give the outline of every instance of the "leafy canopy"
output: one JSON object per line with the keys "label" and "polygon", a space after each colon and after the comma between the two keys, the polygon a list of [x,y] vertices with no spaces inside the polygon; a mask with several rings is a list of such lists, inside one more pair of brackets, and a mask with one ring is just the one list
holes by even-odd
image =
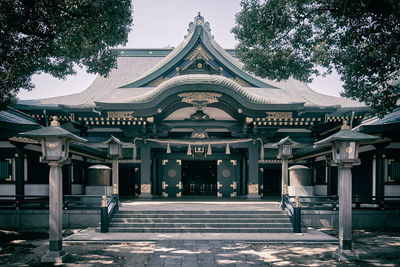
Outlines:
{"label": "leafy canopy", "polygon": [[44,72],[61,79],[71,74],[76,74],[73,68],[75,64],[81,67],[86,66],[89,73],[97,73],[101,75],[107,75],[112,68],[116,67],[117,51],[110,49],[115,46],[125,44],[132,24],[132,8],[130,0],[0,0],[0,109],[4,109],[8,105],[15,102],[17,93],[21,88],[30,90],[34,87],[31,81],[31,76],[36,73]]}
{"label": "leafy canopy", "polygon": [[238,57],[245,63],[246,69],[253,72],[257,75],[271,79],[287,79],[291,76],[305,82],[310,82],[313,74],[321,74],[319,70],[324,69],[323,74],[328,74],[335,68],[344,83],[344,89],[343,96],[364,102],[373,109],[375,113],[381,116],[393,109],[399,96],[399,90],[394,81],[400,70],[400,2],[396,0],[267,0],[243,0],[241,3],[242,9],[236,16],[236,25],[232,30],[239,43],[236,48]]}

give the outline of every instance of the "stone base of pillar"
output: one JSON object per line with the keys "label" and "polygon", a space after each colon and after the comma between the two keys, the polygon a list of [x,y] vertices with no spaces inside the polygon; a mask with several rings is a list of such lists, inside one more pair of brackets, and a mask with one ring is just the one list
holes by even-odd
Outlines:
{"label": "stone base of pillar", "polygon": [[139,195],[139,199],[150,199],[154,196],[152,194],[148,193],[142,193]]}
{"label": "stone base of pillar", "polygon": [[333,253],[333,258],[334,258],[338,261],[356,261],[360,260],[359,254],[358,256],[354,250],[346,250],[338,249],[334,252]]}
{"label": "stone base of pillar", "polygon": [[69,255],[65,250],[62,250],[58,251],[49,251],[44,255],[43,255],[41,259],[41,263],[63,263],[67,261],[70,257],[70,253]]}
{"label": "stone base of pillar", "polygon": [[253,194],[248,194],[245,196],[249,199],[260,199],[261,196],[259,194],[251,193]]}

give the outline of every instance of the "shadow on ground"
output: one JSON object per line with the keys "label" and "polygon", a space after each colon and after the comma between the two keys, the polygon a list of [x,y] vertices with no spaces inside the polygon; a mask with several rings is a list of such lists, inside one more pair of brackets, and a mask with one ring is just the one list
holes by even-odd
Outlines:
{"label": "shadow on ground", "polygon": [[[61,266],[160,266],[161,262],[169,266],[289,266],[400,266],[400,231],[393,231],[389,232],[354,230],[353,235],[353,247],[360,256],[360,261],[339,263],[332,258],[332,252],[336,250],[337,245],[331,244],[264,244],[260,242],[247,243],[243,241],[238,242],[214,241],[161,241],[157,244],[153,242],[129,242],[115,244],[105,243],[64,243],[64,247],[72,256],[70,261]],[[48,249],[48,235],[46,231],[16,231],[0,230],[0,266],[41,266],[40,259]],[[64,236],[69,235],[80,230],[65,230]],[[337,231],[333,230],[324,231],[332,236],[337,236]]]}
{"label": "shadow on ground", "polygon": [[[353,248],[360,257],[360,261],[350,262],[343,262],[339,263],[332,258],[332,253],[337,249],[337,245],[327,244],[312,244],[308,245],[290,244],[281,245],[277,244],[272,245],[268,244],[252,243],[251,248],[255,250],[265,262],[273,266],[353,266],[400,266],[400,231],[393,231],[389,232],[379,231],[373,231],[355,230],[353,233]],[[336,237],[338,234],[336,230],[328,230],[324,232]]]}

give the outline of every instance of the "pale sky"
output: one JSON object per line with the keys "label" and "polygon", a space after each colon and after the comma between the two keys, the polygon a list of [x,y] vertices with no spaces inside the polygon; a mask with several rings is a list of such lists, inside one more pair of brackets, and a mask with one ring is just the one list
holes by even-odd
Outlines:
{"label": "pale sky", "polygon": [[[167,0],[133,0],[134,15],[133,15],[134,25],[129,35],[128,43],[124,48],[162,48],[169,45],[176,47],[183,39],[187,32],[188,23],[192,21],[199,11],[210,24],[211,32],[214,36],[216,41],[223,47],[227,49],[234,48],[237,42],[230,31],[235,25],[235,15],[240,9],[240,0]],[[84,70],[78,68],[78,74],[74,76],[68,76],[66,80],[58,80],[46,74],[35,75],[32,80],[37,87],[30,92],[22,89],[18,96],[21,99],[34,99],[65,95],[80,92],[84,90],[92,83],[96,76],[87,74]],[[337,74],[325,78],[317,77],[309,86],[314,90],[320,93],[336,96],[338,96],[342,85]]]}

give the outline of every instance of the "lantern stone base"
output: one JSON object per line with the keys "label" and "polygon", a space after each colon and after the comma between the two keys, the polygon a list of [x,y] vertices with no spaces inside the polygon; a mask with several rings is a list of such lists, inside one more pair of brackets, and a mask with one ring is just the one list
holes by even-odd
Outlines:
{"label": "lantern stone base", "polygon": [[70,254],[68,253],[64,250],[59,250],[61,251],[49,251],[44,255],[43,255],[41,259],[41,263],[63,263],[67,261],[70,257]]}
{"label": "lantern stone base", "polygon": [[340,262],[341,261],[356,261],[360,260],[359,254],[358,256],[354,250],[346,250],[338,249],[334,252],[333,253],[333,258]]}

